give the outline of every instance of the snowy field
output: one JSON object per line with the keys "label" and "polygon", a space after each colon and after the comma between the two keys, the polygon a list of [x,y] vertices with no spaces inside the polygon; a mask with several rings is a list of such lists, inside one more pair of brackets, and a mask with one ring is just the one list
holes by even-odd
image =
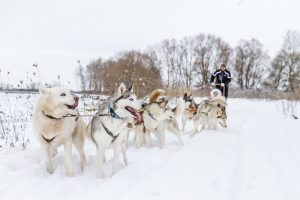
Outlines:
{"label": "snowy field", "polygon": [[[187,133],[183,134],[184,146],[179,145],[176,138],[170,133],[166,139],[167,142],[164,149],[157,148],[155,140],[153,147],[145,147],[137,149],[131,140],[129,145],[128,152],[129,165],[125,167],[123,162],[119,162],[119,170],[114,176],[110,178],[112,151],[108,152],[104,179],[96,179],[95,166],[95,148],[92,142],[88,141],[85,148],[88,162],[84,172],[80,172],[79,161],[79,156],[73,148],[73,160],[75,172],[75,177],[69,178],[64,175],[64,151],[61,147],[58,154],[54,159],[55,173],[51,175],[47,173],[38,144],[31,134],[31,128],[30,119],[26,123],[25,136],[31,140],[25,151],[20,148],[11,148],[9,152],[2,150],[0,154],[0,200],[89,200],[99,199],[108,200],[113,199],[132,200],[159,199],[164,200],[168,199],[225,200],[300,200],[300,125],[299,121],[283,115],[280,102],[271,102],[259,100],[229,99],[228,116],[228,128],[215,130],[205,130],[201,133],[191,138]],[[192,127],[190,123],[186,131]],[[16,100],[22,102],[26,100]]]}

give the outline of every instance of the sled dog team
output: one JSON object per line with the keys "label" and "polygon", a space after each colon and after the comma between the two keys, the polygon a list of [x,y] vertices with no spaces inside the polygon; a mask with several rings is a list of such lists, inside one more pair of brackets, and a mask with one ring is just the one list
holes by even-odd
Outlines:
{"label": "sled dog team", "polygon": [[[81,170],[83,170],[86,163],[84,148],[85,139],[90,138],[96,146],[96,169],[97,177],[103,177],[103,165],[105,161],[105,150],[112,146],[114,151],[114,155],[112,167],[112,174],[116,172],[119,159],[121,155],[126,166],[128,162],[126,152],[127,145],[130,132],[134,132],[138,147],[151,143],[151,137],[153,133],[158,139],[160,146],[163,147],[165,143],[165,135],[168,130],[176,136],[180,144],[183,144],[180,133],[184,131],[187,121],[191,120],[193,124],[191,135],[198,133],[206,126],[216,130],[218,123],[223,127],[227,127],[226,120],[227,118],[225,108],[227,105],[225,98],[221,95],[219,90],[212,90],[209,100],[204,100],[200,104],[196,104],[192,96],[186,94],[182,97],[176,99],[176,106],[173,108],[167,98],[163,96],[165,91],[161,89],[154,90],[148,97],[142,100],[138,100],[131,87],[126,89],[125,85],[121,83],[116,93],[103,102],[98,105],[97,113],[91,119],[87,126],[80,116],[77,109],[79,98],[66,89],[61,87],[47,88],[40,89],[40,97],[37,102],[33,116],[34,133],[41,146],[48,173],[52,174],[54,171],[52,159],[56,155],[58,146],[63,145],[65,150],[65,172],[67,176],[74,176],[72,164],[72,143],[80,155],[80,160]],[[179,128],[178,121],[180,116],[182,116],[182,129]]]}

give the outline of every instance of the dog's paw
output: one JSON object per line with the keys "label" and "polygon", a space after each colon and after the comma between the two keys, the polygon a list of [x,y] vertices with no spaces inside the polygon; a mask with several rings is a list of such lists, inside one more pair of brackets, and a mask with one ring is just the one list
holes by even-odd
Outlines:
{"label": "dog's paw", "polygon": [[53,174],[54,172],[54,171],[53,167],[47,167],[47,171],[49,174]]}
{"label": "dog's paw", "polygon": [[100,178],[103,179],[104,177],[104,176],[103,172],[100,173],[99,171],[97,174],[97,178],[100,179]]}
{"label": "dog's paw", "polygon": [[70,177],[74,177],[75,175],[73,172],[73,171],[66,170],[66,176]]}
{"label": "dog's paw", "polygon": [[83,172],[86,164],[85,162],[81,162],[80,164],[81,172]]}
{"label": "dog's paw", "polygon": [[128,165],[128,161],[127,157],[124,157],[123,160],[126,167]]}

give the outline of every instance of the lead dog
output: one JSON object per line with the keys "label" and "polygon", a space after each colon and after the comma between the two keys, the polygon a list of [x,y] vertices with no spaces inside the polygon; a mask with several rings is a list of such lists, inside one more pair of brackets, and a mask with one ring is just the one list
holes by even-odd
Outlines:
{"label": "lead dog", "polygon": [[99,108],[97,114],[98,116],[93,117],[91,121],[88,126],[88,133],[92,139],[96,146],[97,162],[96,167],[98,177],[103,177],[103,165],[105,158],[105,150],[112,145],[114,149],[114,155],[113,166],[112,170],[113,174],[116,172],[117,166],[121,152],[122,152],[123,156],[124,162],[127,166],[126,146],[125,148],[124,140],[127,132],[127,127],[128,123],[132,123],[134,120],[141,121],[141,116],[138,111],[141,109],[141,105],[133,91],[132,87],[129,87],[127,91],[124,84],[121,84],[118,89],[116,94],[114,95],[105,102],[99,105]]}
{"label": "lead dog", "polygon": [[77,108],[79,98],[71,94],[69,90],[59,87],[55,87],[53,88],[40,88],[40,97],[37,102],[33,116],[33,126],[35,135],[41,146],[47,168],[48,173],[52,174],[54,171],[52,161],[52,157],[56,152],[57,147],[64,144],[65,154],[65,171],[66,175],[71,176],[73,175],[72,160],[72,141],[80,155],[81,161],[81,169],[83,170],[86,160],[84,152],[84,140],[86,128],[85,124],[78,116]]}

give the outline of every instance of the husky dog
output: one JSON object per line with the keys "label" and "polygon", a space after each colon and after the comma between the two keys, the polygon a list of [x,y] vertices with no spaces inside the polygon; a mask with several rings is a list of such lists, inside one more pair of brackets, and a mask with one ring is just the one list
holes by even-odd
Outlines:
{"label": "husky dog", "polygon": [[40,97],[37,102],[33,116],[34,133],[42,148],[42,150],[46,164],[48,173],[52,174],[54,171],[51,157],[56,153],[57,147],[63,144],[65,149],[65,159],[66,175],[71,176],[73,175],[72,162],[72,141],[80,155],[81,161],[81,169],[83,170],[86,160],[84,152],[84,139],[86,128],[85,124],[78,116],[78,111],[76,110],[79,98],[71,94],[69,90],[59,87],[55,87],[53,88],[40,88]]}
{"label": "husky dog", "polygon": [[197,112],[198,106],[199,105],[195,103],[194,99],[191,94],[189,96],[186,92],[182,98],[182,99],[184,102],[184,108],[185,108],[183,113],[182,120],[182,131],[186,130],[185,129],[186,124],[188,120],[190,120],[194,123],[196,119]]}
{"label": "husky dog", "polygon": [[105,150],[113,144],[114,151],[113,170],[113,174],[116,172],[117,166],[121,152],[122,152],[124,162],[127,166],[126,146],[125,148],[124,140],[127,132],[127,127],[128,123],[132,123],[134,120],[141,121],[142,117],[138,111],[141,109],[141,105],[133,91],[132,87],[128,87],[127,91],[125,85],[122,83],[119,87],[116,94],[111,97],[105,102],[99,105],[99,109],[96,115],[98,116],[93,117],[88,126],[88,133],[92,139],[96,146],[97,152],[97,177],[103,177],[103,165],[105,158]]}
{"label": "husky dog", "polygon": [[[183,142],[181,138],[181,131],[179,127],[178,120],[183,114],[185,111],[185,103],[183,99],[184,98],[178,98],[176,101],[176,105],[172,110],[173,114],[174,112],[174,117],[171,119],[167,121],[168,125],[167,129],[171,132],[175,134],[177,137],[181,145],[183,145]],[[168,105],[167,106],[170,110],[170,106]]]}
{"label": "husky dog", "polygon": [[[192,133],[193,135],[198,132],[202,131],[205,127],[207,124],[208,128],[216,129],[218,123],[223,127],[227,127],[227,122],[226,124],[227,117],[226,115],[225,108],[227,105],[226,99],[222,96],[219,96],[215,97],[210,100],[205,100],[200,103],[198,107],[196,118],[194,126]],[[199,131],[199,126],[201,126],[201,127]]]}
{"label": "husky dog", "polygon": [[138,146],[141,146],[146,143],[147,139],[151,144],[151,132],[153,132],[159,140],[161,148],[165,143],[165,133],[167,129],[169,130],[177,136],[181,144],[183,144],[181,137],[181,135],[178,124],[176,120],[182,111],[182,103],[178,104],[173,110],[168,105],[168,100],[164,97],[160,97],[166,92],[161,89],[156,89],[151,93],[149,98],[149,102],[144,105],[142,116],[143,116],[143,123],[135,126],[135,131],[138,137]]}

